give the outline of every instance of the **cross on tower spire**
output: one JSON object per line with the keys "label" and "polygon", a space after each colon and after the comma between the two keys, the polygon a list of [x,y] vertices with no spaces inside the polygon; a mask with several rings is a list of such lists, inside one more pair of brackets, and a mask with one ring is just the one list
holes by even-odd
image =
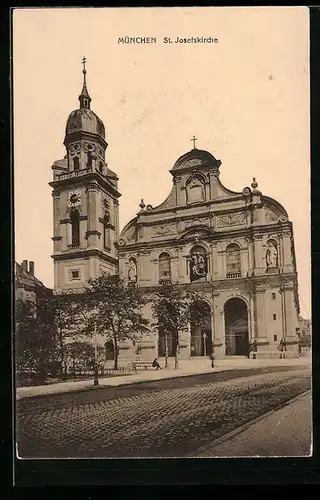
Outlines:
{"label": "cross on tower spire", "polygon": [[83,73],[86,74],[86,70],[85,66],[87,59],[86,61],[86,57],[83,57],[82,61],[83,67]]}
{"label": "cross on tower spire", "polygon": [[83,77],[83,87],[81,93],[79,97],[80,104],[80,108],[85,108],[90,109],[90,106],[91,98],[88,93],[86,82],[86,72],[87,74],[86,68],[86,64],[87,60],[85,56],[82,59],[83,71],[82,69]]}
{"label": "cross on tower spire", "polygon": [[198,140],[194,135],[193,138],[190,140],[193,141],[193,149],[196,149],[195,142],[197,140]]}

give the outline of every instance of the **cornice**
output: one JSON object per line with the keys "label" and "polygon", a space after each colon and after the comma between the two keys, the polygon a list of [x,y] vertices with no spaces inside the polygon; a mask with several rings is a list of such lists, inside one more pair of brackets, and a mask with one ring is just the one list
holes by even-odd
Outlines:
{"label": "cornice", "polygon": [[120,192],[115,188],[107,178],[102,177],[98,172],[94,171],[89,172],[82,175],[78,174],[81,170],[77,172],[78,176],[72,176],[72,174],[61,179],[56,179],[48,183],[54,190],[58,189],[59,190],[67,189],[71,187],[80,186],[86,187],[93,182],[97,184],[98,188],[103,188],[106,193],[113,195],[116,199],[122,196]]}
{"label": "cornice", "polygon": [[100,259],[113,264],[118,264],[118,258],[113,257],[98,249],[81,249],[70,252],[62,253],[55,253],[50,256],[55,261],[65,261],[77,259],[82,258],[87,259],[90,257],[97,257]]}

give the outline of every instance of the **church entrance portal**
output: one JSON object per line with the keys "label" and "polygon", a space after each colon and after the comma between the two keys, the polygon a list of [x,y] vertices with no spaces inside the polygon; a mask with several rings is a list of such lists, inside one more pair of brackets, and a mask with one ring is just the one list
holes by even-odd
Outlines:
{"label": "church entrance portal", "polygon": [[[211,317],[211,310],[208,304],[203,302],[192,305],[191,313],[191,317],[196,319],[193,325],[191,319],[191,356],[211,356],[212,352],[212,340]],[[201,316],[199,319],[199,311],[201,311]]]}
{"label": "church entrance portal", "polygon": [[225,352],[226,356],[231,355],[249,356],[248,318],[248,313],[246,304],[241,298],[232,298],[227,301],[224,306],[225,318],[225,344],[226,350]]}

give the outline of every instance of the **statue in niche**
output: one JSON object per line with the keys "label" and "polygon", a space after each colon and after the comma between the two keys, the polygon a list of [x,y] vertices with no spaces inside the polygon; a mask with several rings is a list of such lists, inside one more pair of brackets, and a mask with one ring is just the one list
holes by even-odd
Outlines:
{"label": "statue in niche", "polygon": [[278,254],[277,247],[276,243],[275,243],[269,240],[268,245],[266,252],[266,260],[267,268],[277,268],[278,266]]}
{"label": "statue in niche", "polygon": [[191,279],[192,281],[206,276],[207,272],[207,260],[206,253],[204,249],[200,247],[194,249],[191,253],[190,266],[190,271]]}
{"label": "statue in niche", "polygon": [[132,259],[129,260],[128,275],[128,281],[132,283],[135,283],[137,279],[137,273],[136,264],[134,260]]}

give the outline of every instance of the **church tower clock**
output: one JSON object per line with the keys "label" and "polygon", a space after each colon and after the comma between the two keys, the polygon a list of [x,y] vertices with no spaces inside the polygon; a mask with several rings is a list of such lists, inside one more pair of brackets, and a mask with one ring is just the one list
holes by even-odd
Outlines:
{"label": "church tower clock", "polygon": [[86,59],[83,57],[83,87],[79,97],[79,108],[71,112],[67,120],[64,143],[66,153],[63,159],[55,161],[52,167],[53,173],[53,181],[49,183],[52,188],[54,231],[53,235],[54,249],[52,257],[54,261],[54,285],[55,291],[64,291],[68,289],[82,289],[88,279],[97,277],[103,272],[115,274],[118,268],[117,252],[114,243],[119,233],[119,205],[118,178],[116,174],[110,170],[106,161],[106,150],[108,145],[106,141],[104,123],[91,109],[91,98],[88,92],[86,80]]}

